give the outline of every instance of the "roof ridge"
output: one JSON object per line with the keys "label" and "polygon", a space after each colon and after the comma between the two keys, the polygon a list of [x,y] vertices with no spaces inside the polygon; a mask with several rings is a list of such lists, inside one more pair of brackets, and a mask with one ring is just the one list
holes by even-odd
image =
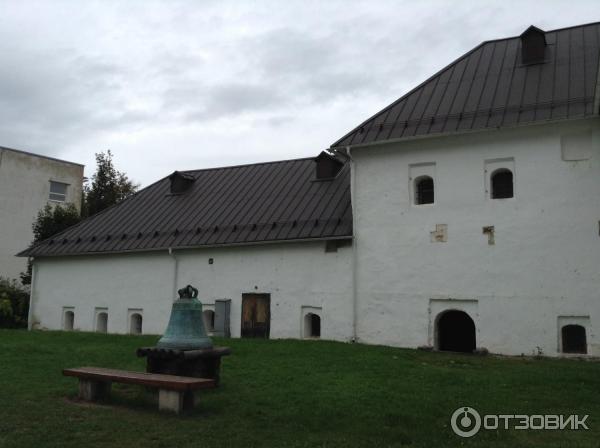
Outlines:
{"label": "roof ridge", "polygon": [[[600,25],[600,21],[596,21],[578,25],[567,26],[565,27],[548,30],[544,30],[534,25],[529,25],[542,30],[545,33],[551,33],[577,28],[581,28],[596,25]],[[482,41],[482,44],[497,42],[520,38],[522,35],[514,35],[514,36],[492,39]]]}
{"label": "roof ridge", "polygon": [[311,157],[306,157],[289,159],[270,161],[258,162],[242,164],[215,167],[203,168],[188,170],[178,170],[182,173],[199,172],[208,171],[229,169],[245,167],[281,163],[300,161],[309,160],[314,160],[316,156]]}

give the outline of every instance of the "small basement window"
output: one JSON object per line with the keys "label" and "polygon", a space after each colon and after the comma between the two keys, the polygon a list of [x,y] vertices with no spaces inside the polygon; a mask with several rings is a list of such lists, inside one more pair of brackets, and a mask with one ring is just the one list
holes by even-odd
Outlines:
{"label": "small basement window", "polygon": [[68,184],[63,183],[54,181],[50,181],[50,188],[49,199],[53,201],[62,202],[66,202],[66,197]]}
{"label": "small basement window", "polygon": [[586,330],[582,325],[571,324],[563,326],[561,330],[562,346],[562,352],[565,353],[587,354]]}
{"label": "small basement window", "polygon": [[108,314],[106,312],[102,312],[97,315],[96,328],[96,332],[103,333],[107,333]]}
{"label": "small basement window", "polygon": [[514,196],[513,187],[513,173],[509,170],[505,168],[501,168],[493,172],[491,176],[491,199],[498,199],[511,198]]}
{"label": "small basement window", "polygon": [[205,310],[204,312],[203,310],[203,315],[205,330],[208,332],[212,332],[214,331],[215,323],[215,312],[212,310]]}
{"label": "small basement window", "polygon": [[415,200],[416,205],[430,204],[434,203],[434,183],[433,179],[429,176],[421,176],[416,178],[414,182]]}
{"label": "small basement window", "polygon": [[142,329],[143,319],[141,314],[137,313],[132,313],[130,319],[130,333],[133,334],[142,334]]}
{"label": "small basement window", "polygon": [[70,310],[69,310],[64,313],[64,318],[63,329],[66,331],[72,331],[74,328],[74,312]]}
{"label": "small basement window", "polygon": [[309,338],[320,338],[321,334],[321,319],[319,315],[314,313],[309,313],[305,315],[304,322],[304,337]]}

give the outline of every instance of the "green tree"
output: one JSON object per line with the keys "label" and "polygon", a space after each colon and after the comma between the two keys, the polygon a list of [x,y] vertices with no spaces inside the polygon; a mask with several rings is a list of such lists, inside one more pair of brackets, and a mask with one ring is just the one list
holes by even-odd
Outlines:
{"label": "green tree", "polygon": [[96,154],[96,171],[91,179],[91,186],[84,186],[84,198],[82,210],[82,216],[90,216],[99,212],[117,203],[136,192],[139,186],[130,180],[126,174],[116,169],[113,162],[113,156],[110,150],[105,153],[101,152]]}
{"label": "green tree", "polygon": [[45,240],[58,233],[79,222],[81,219],[79,212],[72,203],[62,205],[58,204],[54,206],[47,204],[43,209],[39,211],[37,217],[32,226],[34,237],[34,243]]}
{"label": "green tree", "polygon": [[[72,204],[62,205],[58,204],[54,206],[47,204],[43,209],[39,211],[35,221],[33,222],[32,226],[34,238],[32,244],[42,241],[66,229],[79,222],[81,218],[77,208]],[[27,267],[27,271],[20,274],[22,284],[27,285],[31,284],[31,275],[32,271],[31,262],[29,259]]]}

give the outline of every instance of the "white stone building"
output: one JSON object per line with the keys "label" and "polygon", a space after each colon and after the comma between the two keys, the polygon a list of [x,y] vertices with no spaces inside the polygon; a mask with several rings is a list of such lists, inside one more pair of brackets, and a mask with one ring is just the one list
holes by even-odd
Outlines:
{"label": "white stone building", "polygon": [[24,253],[35,257],[30,325],[42,328],[135,332],[141,317],[143,333],[162,333],[176,289],[191,282],[209,308],[222,299],[230,300],[229,327],[232,336],[311,337],[409,347],[426,346],[442,350],[471,351],[478,347],[500,354],[600,355],[600,114],[600,23],[545,32],[532,27],[518,37],[484,42],[354,129],[317,158],[172,174],[107,212],[98,215]]}
{"label": "white stone building", "polygon": [[84,165],[78,164],[0,146],[0,277],[19,280],[19,274],[26,269],[26,260],[15,256],[20,251],[31,243],[33,238],[32,225],[39,211],[48,203],[73,203],[80,208]]}

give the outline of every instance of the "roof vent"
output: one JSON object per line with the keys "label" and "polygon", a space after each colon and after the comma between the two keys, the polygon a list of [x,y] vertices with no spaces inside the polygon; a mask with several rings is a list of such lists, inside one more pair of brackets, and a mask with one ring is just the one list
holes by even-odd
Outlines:
{"label": "roof vent", "polygon": [[522,64],[532,64],[541,63],[545,61],[546,45],[545,32],[542,30],[532,25],[520,35],[521,45]]}
{"label": "roof vent", "polygon": [[330,180],[335,178],[343,167],[343,163],[335,157],[329,153],[323,150],[314,160],[316,164],[316,180]]}
{"label": "roof vent", "polygon": [[190,175],[176,171],[169,176],[170,184],[170,194],[180,194],[184,193],[190,189],[196,179]]}

